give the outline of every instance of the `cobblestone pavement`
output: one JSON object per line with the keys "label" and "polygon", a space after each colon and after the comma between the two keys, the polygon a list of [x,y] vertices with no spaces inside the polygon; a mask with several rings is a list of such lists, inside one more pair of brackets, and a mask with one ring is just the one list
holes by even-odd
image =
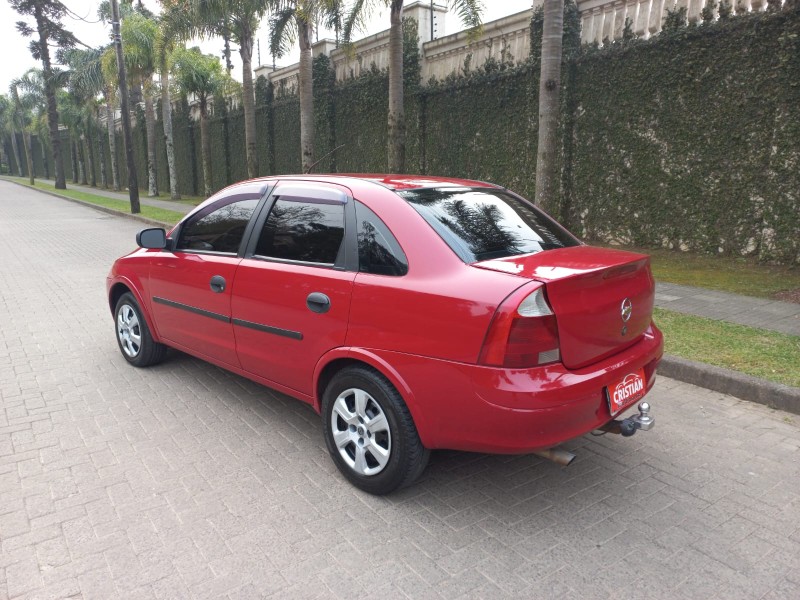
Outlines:
{"label": "cobblestone pavement", "polygon": [[722,320],[758,328],[768,329],[783,333],[800,336],[800,304],[785,302],[763,298],[750,297],[718,291],[669,283],[657,282],[656,306],[678,312],[696,315],[717,320]]}
{"label": "cobblestone pavement", "polygon": [[567,469],[531,456],[510,457],[436,452],[420,484],[388,498],[369,497],[344,483],[327,457],[317,416],[306,406],[177,352],[160,366],[142,371],[128,366],[117,351],[103,281],[113,258],[132,248],[137,224],[0,181],[0,598],[441,598],[800,599],[800,430],[797,417],[661,377],[650,397],[659,425],[630,439],[585,436],[567,445],[579,455]]}

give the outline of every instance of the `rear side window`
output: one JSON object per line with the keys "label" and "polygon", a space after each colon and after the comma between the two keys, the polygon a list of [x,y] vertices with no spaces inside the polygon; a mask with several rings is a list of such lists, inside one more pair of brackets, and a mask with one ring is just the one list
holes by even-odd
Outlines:
{"label": "rear side window", "polygon": [[278,198],[270,212],[258,240],[255,255],[277,259],[333,265],[337,259],[344,235],[344,205],[340,203],[327,203],[323,201],[309,201],[293,198]]}
{"label": "rear side window", "polygon": [[182,226],[177,246],[178,250],[190,250],[234,254],[238,252],[246,227],[259,201],[259,197],[233,201],[223,206],[213,205],[195,215]]}
{"label": "rear side window", "polygon": [[529,204],[501,190],[485,188],[462,188],[451,188],[398,191],[436,231],[459,257],[467,263],[537,252],[550,249],[580,245],[577,240],[554,221]]}
{"label": "rear side window", "polygon": [[359,272],[381,275],[398,276],[405,275],[408,271],[408,264],[407,259],[396,239],[386,226],[374,212],[360,202],[356,202],[357,234],[358,242]]}

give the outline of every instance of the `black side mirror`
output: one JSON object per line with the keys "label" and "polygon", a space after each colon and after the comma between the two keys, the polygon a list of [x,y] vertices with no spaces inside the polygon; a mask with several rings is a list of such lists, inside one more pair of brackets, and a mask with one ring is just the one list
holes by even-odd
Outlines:
{"label": "black side mirror", "polygon": [[137,233],[136,238],[136,242],[140,247],[150,249],[165,249],[167,244],[166,231],[162,228],[148,228]]}

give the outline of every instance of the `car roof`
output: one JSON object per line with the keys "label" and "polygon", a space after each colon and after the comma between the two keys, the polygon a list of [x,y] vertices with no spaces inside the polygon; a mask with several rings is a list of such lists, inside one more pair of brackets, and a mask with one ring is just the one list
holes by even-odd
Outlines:
{"label": "car roof", "polygon": [[355,173],[333,174],[293,174],[266,176],[252,180],[249,182],[283,180],[328,181],[345,184],[349,181],[358,181],[374,183],[395,191],[417,189],[451,187],[476,187],[493,188],[500,187],[486,182],[459,178],[421,175],[381,174],[373,173],[365,174]]}

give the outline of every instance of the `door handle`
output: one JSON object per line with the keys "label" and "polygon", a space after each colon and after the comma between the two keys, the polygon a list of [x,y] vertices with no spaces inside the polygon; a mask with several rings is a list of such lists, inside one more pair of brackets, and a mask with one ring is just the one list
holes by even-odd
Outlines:
{"label": "door handle", "polygon": [[220,293],[224,292],[226,286],[226,282],[224,278],[220,275],[216,275],[211,278],[210,283],[210,289],[213,291],[211,292]]}
{"label": "door handle", "polygon": [[329,297],[322,293],[319,292],[315,292],[308,295],[306,302],[307,306],[312,312],[319,313],[326,313],[330,308],[330,301]]}

